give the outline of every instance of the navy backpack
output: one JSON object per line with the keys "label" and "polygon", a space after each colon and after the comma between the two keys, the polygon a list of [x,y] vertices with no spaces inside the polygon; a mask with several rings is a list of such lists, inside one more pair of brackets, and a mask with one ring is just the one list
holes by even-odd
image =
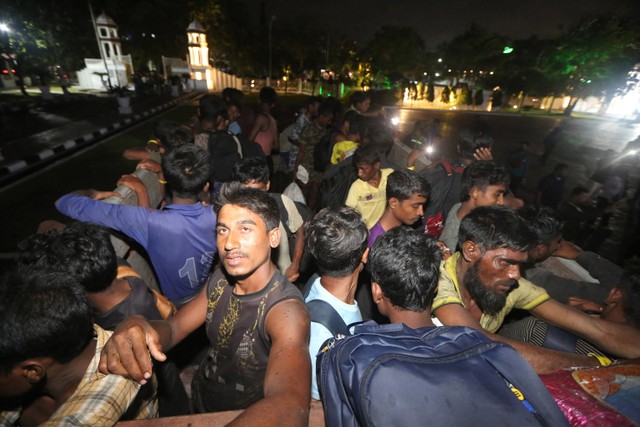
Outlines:
{"label": "navy backpack", "polygon": [[384,427],[447,426],[518,426],[568,426],[568,422],[550,394],[528,363],[511,347],[503,343],[492,341],[480,332],[467,327],[435,327],[414,330],[402,324],[379,325],[371,322],[355,326],[354,335],[334,337],[326,342],[318,355],[318,385],[323,403],[326,425],[333,427],[376,426]]}

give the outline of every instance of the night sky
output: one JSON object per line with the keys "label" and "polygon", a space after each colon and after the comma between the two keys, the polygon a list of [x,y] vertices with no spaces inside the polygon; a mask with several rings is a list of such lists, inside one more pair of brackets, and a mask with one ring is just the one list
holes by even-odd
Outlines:
{"label": "night sky", "polygon": [[[286,20],[307,16],[306,21],[313,19],[317,25],[335,35],[342,33],[362,43],[366,43],[378,27],[385,25],[405,25],[415,27],[421,34],[428,49],[434,49],[439,43],[449,40],[465,31],[474,22],[499,34],[517,39],[524,38],[534,34],[544,37],[558,36],[562,28],[568,28],[584,16],[604,13],[619,8],[627,13],[638,14],[640,1],[636,0],[358,0],[318,0],[314,2],[307,0],[266,0],[268,14],[281,18],[274,21],[274,25],[284,25]],[[257,13],[261,0],[245,0]]]}

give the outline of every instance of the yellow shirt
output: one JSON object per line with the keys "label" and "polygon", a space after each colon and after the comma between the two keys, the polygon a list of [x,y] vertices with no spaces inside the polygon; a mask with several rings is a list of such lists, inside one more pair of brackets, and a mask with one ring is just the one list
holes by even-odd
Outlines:
{"label": "yellow shirt", "polygon": [[[526,310],[530,310],[551,298],[545,290],[523,278],[518,281],[518,286],[509,293],[507,297],[506,303],[502,310],[496,315],[490,315],[483,313],[479,322],[482,327],[487,331],[494,333],[501,327],[504,319],[509,313],[514,308]],[[462,253],[458,252],[442,263],[440,269],[440,276],[437,294],[432,305],[432,313],[442,306],[449,304],[458,304],[464,306],[460,293],[456,272],[456,265]]]}
{"label": "yellow shirt", "polygon": [[359,146],[359,142],[347,141],[346,140],[337,143],[334,145],[330,162],[332,164],[338,164],[342,159],[342,155],[350,151],[355,150]]}
{"label": "yellow shirt", "polygon": [[394,170],[390,168],[381,169],[381,180],[377,188],[362,180],[358,179],[352,184],[348,193],[345,205],[356,209],[361,215],[369,230],[380,218],[384,212],[386,205],[386,192],[387,178]]}

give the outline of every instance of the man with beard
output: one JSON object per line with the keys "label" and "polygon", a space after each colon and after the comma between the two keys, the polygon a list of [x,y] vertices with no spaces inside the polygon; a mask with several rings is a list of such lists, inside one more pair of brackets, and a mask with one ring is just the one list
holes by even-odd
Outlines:
{"label": "man with beard", "polygon": [[608,364],[609,360],[555,351],[508,339],[495,334],[512,308],[527,310],[540,319],[569,331],[591,342],[608,353],[623,358],[640,358],[640,331],[626,325],[621,325],[585,314],[550,298],[546,291],[521,277],[520,266],[527,260],[528,252],[536,241],[530,232],[524,220],[512,210],[498,206],[487,206],[474,209],[461,222],[458,243],[461,250],[442,264],[438,293],[432,306],[432,314],[443,324],[449,326],[468,326],[482,331],[491,338],[511,344],[530,363],[538,373],[548,373],[566,367]]}
{"label": "man with beard", "polygon": [[161,361],[166,359],[165,353],[204,323],[211,346],[192,382],[192,399],[195,412],[212,412],[247,408],[231,425],[302,426],[308,424],[311,375],[308,348],[310,321],[300,293],[277,269],[270,259],[271,249],[278,246],[280,238],[278,207],[274,199],[261,190],[245,187],[238,183],[226,183],[221,187],[215,206],[218,217],[216,229],[221,268],[215,271],[197,297],[181,308],[175,316],[165,321],[148,322],[141,317],[131,317],[120,324],[102,354],[100,365],[101,372],[128,376],[144,384],[149,377],[152,369],[150,355]]}

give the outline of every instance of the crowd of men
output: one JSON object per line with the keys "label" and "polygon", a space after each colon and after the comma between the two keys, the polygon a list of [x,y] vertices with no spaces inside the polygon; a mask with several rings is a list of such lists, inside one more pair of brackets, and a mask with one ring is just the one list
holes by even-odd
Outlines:
{"label": "crowd of men", "polygon": [[[136,193],[137,207],[104,202],[107,197],[123,197],[114,191],[81,190],[59,197],[55,207],[74,221],[22,241],[16,268],[0,282],[0,425],[112,425],[120,420],[244,409],[234,425],[307,425],[311,399],[323,400],[317,379],[316,354],[335,331],[313,317],[318,303],[339,316],[348,335],[349,325],[366,320],[405,324],[410,328],[463,325],[514,347],[539,375],[570,367],[608,365],[615,359],[640,359],[640,272],[627,270],[565,239],[554,177],[542,186],[538,205],[525,205],[508,190],[513,167],[493,161],[490,136],[476,130],[461,131],[455,159],[431,155],[441,139],[434,127],[415,126],[425,134],[411,136],[412,150],[403,164],[394,164],[386,158],[397,138],[387,125],[384,109],[372,106],[369,94],[357,92],[344,112],[338,100],[309,97],[295,121],[287,128],[271,114],[278,97],[272,87],[260,90],[260,109],[254,114],[243,104],[242,93],[233,89],[200,98],[197,122],[187,124],[159,123],[146,147],[127,150],[124,155],[158,176],[163,196],[162,206],[151,206],[146,186],[133,174],[117,181]],[[115,230],[145,250],[162,292],[150,289],[135,270],[116,255],[108,236]],[[588,282],[558,276],[543,263],[552,256],[580,264],[595,279]],[[190,390],[183,389],[179,369],[197,364]],[[547,343],[552,330],[561,329],[570,342],[560,348]],[[188,346],[183,343],[199,333],[207,338],[205,346]],[[555,185],[552,199],[545,197],[544,188]]]}

